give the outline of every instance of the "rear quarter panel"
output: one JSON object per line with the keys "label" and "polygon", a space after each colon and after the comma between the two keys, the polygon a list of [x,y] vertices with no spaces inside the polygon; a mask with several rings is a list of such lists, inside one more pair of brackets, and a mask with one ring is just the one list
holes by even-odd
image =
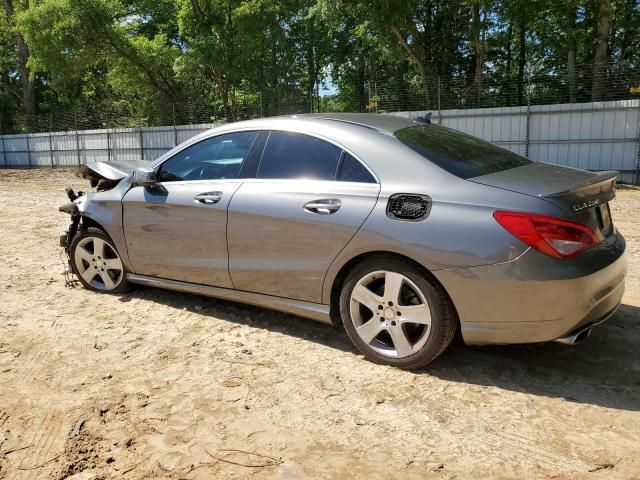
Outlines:
{"label": "rear quarter panel", "polygon": [[[403,184],[383,185],[381,194],[373,211],[351,242],[341,252],[328,269],[323,288],[323,303],[329,303],[333,284],[342,267],[353,258],[371,252],[391,252],[411,258],[430,271],[435,271],[508,262],[517,258],[529,248],[517,239],[498,224],[492,214],[497,210],[530,211],[550,215],[559,214],[559,208],[541,199],[482,185],[475,184],[450,175],[446,183],[431,183],[428,178],[418,183],[415,178]],[[429,215],[424,220],[416,222],[399,220],[387,216],[386,210],[389,197],[397,193],[414,193],[428,195],[433,199]]]}

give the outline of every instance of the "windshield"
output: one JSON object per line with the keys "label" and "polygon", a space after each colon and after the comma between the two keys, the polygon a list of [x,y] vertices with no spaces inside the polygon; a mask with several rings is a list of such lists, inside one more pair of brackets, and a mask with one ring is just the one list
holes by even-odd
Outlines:
{"label": "windshield", "polygon": [[480,139],[445,127],[430,124],[423,126],[413,126],[398,130],[394,134],[400,141],[427,159],[450,173],[464,179],[480,176],[527,165],[534,162],[524,157]]}

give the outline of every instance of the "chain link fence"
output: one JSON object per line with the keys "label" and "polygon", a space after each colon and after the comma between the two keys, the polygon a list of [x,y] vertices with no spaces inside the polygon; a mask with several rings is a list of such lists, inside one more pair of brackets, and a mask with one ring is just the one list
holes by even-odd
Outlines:
{"label": "chain link fence", "polygon": [[500,107],[620,100],[640,98],[640,68],[612,65],[597,67],[590,65],[580,65],[572,69],[547,67],[544,75],[525,70],[522,74],[504,75],[485,73],[477,81],[467,75],[435,76],[425,80],[400,78],[396,81],[379,81],[374,79],[344,86],[343,90],[330,95],[304,94],[294,89],[274,88],[256,93],[234,91],[225,105],[219,100],[200,99],[162,105],[146,105],[142,108],[124,100],[98,104],[61,108],[51,107],[49,112],[33,116],[12,115],[0,120],[0,134],[29,133],[110,128],[131,128],[196,124],[234,121],[267,116],[319,112],[360,112],[383,113],[417,110],[439,110]]}

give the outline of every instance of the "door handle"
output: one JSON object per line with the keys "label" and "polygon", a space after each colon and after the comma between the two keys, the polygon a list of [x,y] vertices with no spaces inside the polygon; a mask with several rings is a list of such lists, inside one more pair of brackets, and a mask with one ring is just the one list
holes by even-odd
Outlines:
{"label": "door handle", "polygon": [[206,192],[196,195],[194,198],[194,202],[208,205],[215,204],[222,198],[222,192]]}
{"label": "door handle", "polygon": [[335,213],[340,209],[341,205],[341,201],[338,199],[321,199],[306,203],[304,206],[304,210],[313,213],[321,214],[325,215]]}

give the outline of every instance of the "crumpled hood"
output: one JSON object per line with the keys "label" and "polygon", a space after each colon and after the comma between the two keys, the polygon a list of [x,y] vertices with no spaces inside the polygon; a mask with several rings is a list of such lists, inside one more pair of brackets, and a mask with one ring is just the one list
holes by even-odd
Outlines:
{"label": "crumpled hood", "polygon": [[119,180],[127,176],[137,168],[142,167],[149,168],[151,162],[143,160],[129,160],[127,161],[91,162],[81,166],[79,170],[82,177],[93,176],[92,173],[109,180]]}

